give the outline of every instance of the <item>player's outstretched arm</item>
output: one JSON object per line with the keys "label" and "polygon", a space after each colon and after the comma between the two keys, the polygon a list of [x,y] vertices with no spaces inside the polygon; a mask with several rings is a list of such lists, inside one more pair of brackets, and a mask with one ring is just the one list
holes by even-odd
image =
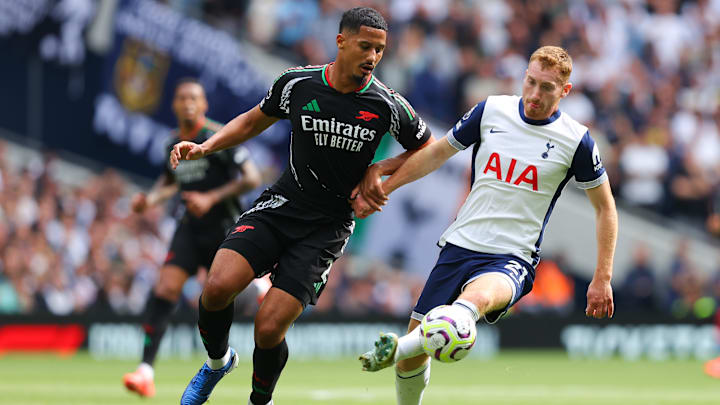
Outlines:
{"label": "player's outstretched arm", "polygon": [[362,180],[358,185],[359,192],[364,196],[367,203],[374,211],[381,211],[381,206],[385,204],[388,199],[383,190],[382,183],[382,176],[387,176],[391,175],[409,158],[420,150],[425,148],[436,141],[432,134],[429,139],[419,149],[408,150],[396,156],[379,161],[369,166]]}
{"label": "player's outstretched arm", "polygon": [[587,299],[586,316],[597,318],[612,317],[614,313],[614,305],[611,281],[618,226],[617,213],[613,196],[608,181],[598,186],[585,191],[592,204],[596,213],[597,262],[594,275],[587,292]]}
{"label": "player's outstretched arm", "polygon": [[459,151],[450,144],[446,137],[443,138],[418,151],[411,156],[387,179],[383,182],[383,191],[387,196],[396,189],[403,185],[411,182],[423,177],[438,168],[453,155]]}
{"label": "player's outstretched arm", "polygon": [[181,160],[193,160],[198,159],[208,154],[240,144],[257,135],[279,120],[279,118],[268,116],[260,110],[259,106],[256,106],[248,111],[239,115],[229,122],[221,129],[204,142],[198,145],[192,142],[184,141],[177,144],[173,147],[170,158],[170,162],[173,169],[175,169]]}
{"label": "player's outstretched arm", "polygon": [[175,194],[178,190],[178,186],[171,176],[165,173],[160,176],[152,187],[147,193],[139,192],[133,196],[131,203],[132,210],[137,213],[141,213],[145,211],[145,209],[161,204]]}

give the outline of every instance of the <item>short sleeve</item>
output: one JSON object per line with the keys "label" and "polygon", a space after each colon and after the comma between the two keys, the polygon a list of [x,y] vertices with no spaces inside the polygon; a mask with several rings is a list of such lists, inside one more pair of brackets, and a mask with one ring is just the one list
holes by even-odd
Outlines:
{"label": "short sleeve", "polygon": [[274,82],[268,91],[266,96],[262,100],[259,105],[262,112],[269,116],[285,119],[288,114],[284,114],[280,109],[280,98],[283,87],[287,82],[286,77],[281,74]]}
{"label": "short sleeve", "polygon": [[290,112],[290,95],[293,87],[297,82],[311,78],[311,76],[305,75],[298,77],[298,75],[304,73],[300,71],[292,71],[297,68],[291,68],[282,73],[274,82],[268,91],[267,95],[261,101],[259,105],[262,112],[269,116],[284,119],[288,119]]}
{"label": "short sleeve", "polygon": [[234,149],[233,157],[233,161],[235,165],[240,166],[250,159],[250,154],[247,148],[243,146],[239,146]]}
{"label": "short sleeve", "polygon": [[397,140],[406,150],[414,150],[419,148],[427,142],[431,135],[431,131],[423,120],[414,110],[404,97],[393,91],[392,95],[398,111],[400,124],[400,128]]}
{"label": "short sleeve", "polygon": [[480,126],[485,106],[486,101],[482,101],[474,106],[467,112],[463,116],[447,134],[447,140],[453,147],[459,150],[464,150],[475,143],[480,141],[481,137]]}
{"label": "short sleeve", "polygon": [[608,180],[607,175],[602,163],[598,148],[588,131],[584,135],[577,148],[573,159],[571,169],[575,177],[578,187],[582,189],[588,189],[596,187]]}

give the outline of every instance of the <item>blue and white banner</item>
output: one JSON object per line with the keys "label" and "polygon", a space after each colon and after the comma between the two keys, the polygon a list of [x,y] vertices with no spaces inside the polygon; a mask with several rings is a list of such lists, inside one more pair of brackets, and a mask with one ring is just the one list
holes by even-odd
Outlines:
{"label": "blue and white banner", "polygon": [[[95,99],[94,131],[129,151],[133,155],[147,160],[154,165],[161,165],[166,157],[162,146],[175,122],[170,106],[176,82],[185,77],[197,77],[205,88],[210,105],[208,116],[220,122],[225,122],[256,105],[265,94],[272,78],[261,77],[245,58],[242,46],[228,34],[196,20],[186,17],[167,6],[151,0],[129,0],[121,2],[115,14],[114,23],[115,34],[113,46],[106,58],[104,73],[104,87]],[[263,138],[285,137],[288,133],[287,126],[281,124],[272,129]],[[274,139],[263,139],[266,143]]]}

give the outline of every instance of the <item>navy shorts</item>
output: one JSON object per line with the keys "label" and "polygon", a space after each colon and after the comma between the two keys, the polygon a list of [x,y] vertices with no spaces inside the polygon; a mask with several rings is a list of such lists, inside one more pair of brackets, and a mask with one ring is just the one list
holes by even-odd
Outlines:
{"label": "navy shorts", "polygon": [[258,278],[269,272],[274,287],[284,290],[299,300],[304,307],[316,303],[327,282],[332,265],[342,254],[354,227],[354,220],[335,218],[299,207],[282,195],[266,190],[255,202],[253,207],[241,216],[220,247],[233,250],[242,255],[250,264]]}
{"label": "navy shorts", "polygon": [[503,309],[485,314],[486,321],[493,324],[513,305],[523,296],[531,291],[535,275],[535,269],[525,261],[513,255],[480,253],[448,243],[442,248],[437,262],[428,278],[411,316],[415,320],[421,321],[424,315],[437,306],[450,304],[456,300],[467,284],[488,273],[497,273],[505,275],[513,290],[513,296],[508,305]]}

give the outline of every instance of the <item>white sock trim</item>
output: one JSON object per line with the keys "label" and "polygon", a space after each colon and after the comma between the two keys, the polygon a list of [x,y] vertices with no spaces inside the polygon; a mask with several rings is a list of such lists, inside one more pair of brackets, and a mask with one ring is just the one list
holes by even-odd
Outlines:
{"label": "white sock trim", "polygon": [[414,370],[406,371],[400,370],[396,365],[396,371],[397,377],[403,379],[407,379],[415,377],[424,374],[430,366],[431,362],[429,361]]}
{"label": "white sock trim", "polygon": [[470,301],[462,299],[458,299],[452,304],[464,310],[468,311],[475,322],[479,321],[481,315],[476,305]]}
{"label": "white sock trim", "polygon": [[143,362],[138,366],[137,371],[138,371],[147,376],[151,379],[154,379],[154,371],[153,366],[147,363]]}
{"label": "white sock trim", "polygon": [[216,370],[223,368],[228,362],[230,360],[230,356],[231,352],[229,347],[225,354],[222,358],[218,359],[214,359],[210,358],[206,361],[206,363],[211,369]]}

